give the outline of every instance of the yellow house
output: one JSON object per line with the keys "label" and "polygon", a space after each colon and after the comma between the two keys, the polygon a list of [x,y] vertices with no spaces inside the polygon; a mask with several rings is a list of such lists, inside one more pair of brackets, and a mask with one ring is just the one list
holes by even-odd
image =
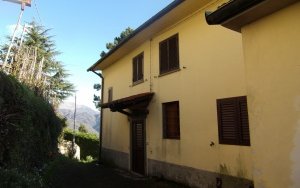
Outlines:
{"label": "yellow house", "polygon": [[138,28],[128,37],[87,70],[92,71],[101,71],[102,83],[102,104],[103,122],[101,126],[101,160],[110,162],[120,167],[143,175],[163,177],[169,179],[196,187],[210,187],[247,188],[252,187],[253,173],[253,162],[252,142],[257,143],[249,131],[247,107],[247,93],[245,67],[243,59],[242,34],[232,31],[220,26],[210,26],[206,23],[205,10],[213,10],[226,1],[222,0],[176,0],[151,18]]}
{"label": "yellow house", "polygon": [[[251,1],[241,0],[235,0],[229,2],[213,12],[205,14],[208,24],[220,24],[229,29],[235,31],[240,32],[242,36],[244,60],[245,64],[246,86],[248,101],[251,140],[252,172],[255,188],[300,188],[300,55],[299,51],[300,47],[300,2],[297,0],[255,0]],[[209,8],[206,10],[214,10]]]}

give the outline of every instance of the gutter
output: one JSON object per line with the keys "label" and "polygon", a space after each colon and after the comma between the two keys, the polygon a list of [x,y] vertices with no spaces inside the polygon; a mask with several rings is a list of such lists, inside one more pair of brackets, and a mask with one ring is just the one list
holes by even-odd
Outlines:
{"label": "gutter", "polygon": [[297,2],[300,0],[228,0],[230,1],[222,5],[216,10],[213,12],[206,11],[205,16],[206,20],[209,25],[221,25],[229,29],[237,32],[241,32],[241,28],[244,26],[280,10]]}
{"label": "gutter", "polygon": [[[102,141],[103,129],[103,108],[101,105],[100,116],[100,123],[99,140],[100,144],[99,147],[99,151],[98,164],[101,164],[102,162],[102,143],[103,139]],[[98,73],[92,70],[92,72],[99,76],[101,79],[101,104],[103,104],[104,88],[104,78],[102,74],[100,73]]]}
{"label": "gutter", "polygon": [[223,23],[232,18],[257,5],[266,0],[231,0],[223,5],[221,5],[216,11],[212,12],[208,11],[205,12],[205,16],[206,20],[209,25],[218,25]]}
{"label": "gutter", "polygon": [[97,65],[104,61],[106,59],[112,54],[120,48],[125,44],[131,39],[134,37],[149,26],[171,11],[179,5],[185,1],[186,0],[175,0],[155,15],[148,20],[143,24],[136,29],[127,37],[123,40],[115,47],[106,53],[106,55],[100,59],[89,68],[88,67],[87,71],[93,71]]}

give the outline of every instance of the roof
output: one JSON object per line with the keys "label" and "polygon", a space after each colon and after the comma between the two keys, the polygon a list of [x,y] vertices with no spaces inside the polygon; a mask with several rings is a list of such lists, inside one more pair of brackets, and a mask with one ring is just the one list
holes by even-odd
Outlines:
{"label": "roof", "polygon": [[129,109],[133,111],[136,110],[145,110],[154,95],[154,93],[152,92],[145,92],[147,93],[142,93],[123,98],[106,103],[100,105],[100,107],[105,108],[110,108],[112,112],[113,111],[120,111],[125,109]]}
{"label": "roof", "polygon": [[299,1],[297,0],[230,0],[225,4],[221,6],[216,10],[212,12],[207,11],[205,17],[206,15],[206,20],[209,25],[221,25],[225,27],[235,31],[240,32],[242,27],[261,18],[288,6]]}
{"label": "roof", "polygon": [[163,30],[170,27],[189,15],[190,15],[211,1],[212,0],[174,0],[174,1],[147,21],[136,29],[134,32],[122,41],[114,48],[107,53],[104,57],[100,59],[90,67],[87,71],[91,71],[102,70],[114,63],[138,47],[146,41],[151,39]]}
{"label": "roof", "polygon": [[108,52],[105,56],[100,59],[87,70],[90,71],[94,69],[96,65],[102,62],[103,61],[117,50],[121,47],[132,38],[154,22],[159,19],[163,16],[169,12],[184,1],[185,0],[175,0],[170,4],[159,12],[136,29],[127,37],[123,40],[115,47]]}

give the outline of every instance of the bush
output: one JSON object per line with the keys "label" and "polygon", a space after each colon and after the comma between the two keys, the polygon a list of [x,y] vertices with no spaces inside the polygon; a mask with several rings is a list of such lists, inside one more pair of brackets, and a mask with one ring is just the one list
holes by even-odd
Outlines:
{"label": "bush", "polygon": [[[94,158],[98,158],[99,148],[99,138],[95,134],[79,132],[75,132],[75,142],[80,148],[80,158],[82,159],[86,159],[87,156],[90,156]],[[69,129],[65,129],[64,132],[64,139],[70,141],[74,140],[73,139],[73,131]]]}
{"label": "bush", "polygon": [[64,187],[60,185],[64,182],[66,177],[68,177],[74,169],[74,167],[76,168],[79,164],[77,160],[68,158],[67,157],[62,155],[58,155],[54,160],[47,164],[47,165],[43,171],[42,175],[44,184],[48,186],[47,187],[51,188],[60,187]]}
{"label": "bush", "polygon": [[4,169],[0,168],[0,187],[7,188],[41,188],[45,187],[43,179],[38,170],[35,170],[35,171],[31,173],[27,173],[21,172],[17,169]]}
{"label": "bush", "polygon": [[53,156],[57,153],[57,141],[62,129],[60,120],[56,115],[51,105],[40,97],[38,97],[27,87],[20,83],[13,77],[0,72],[0,166],[8,169],[13,168],[19,168],[25,171],[27,170],[31,170],[35,167],[39,168]]}

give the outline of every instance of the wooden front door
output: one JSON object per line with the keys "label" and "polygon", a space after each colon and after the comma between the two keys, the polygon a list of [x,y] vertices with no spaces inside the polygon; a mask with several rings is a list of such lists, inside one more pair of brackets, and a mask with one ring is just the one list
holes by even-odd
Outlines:
{"label": "wooden front door", "polygon": [[132,123],[132,158],[131,156],[132,171],[144,175],[145,173],[145,129],[144,120],[133,120]]}

